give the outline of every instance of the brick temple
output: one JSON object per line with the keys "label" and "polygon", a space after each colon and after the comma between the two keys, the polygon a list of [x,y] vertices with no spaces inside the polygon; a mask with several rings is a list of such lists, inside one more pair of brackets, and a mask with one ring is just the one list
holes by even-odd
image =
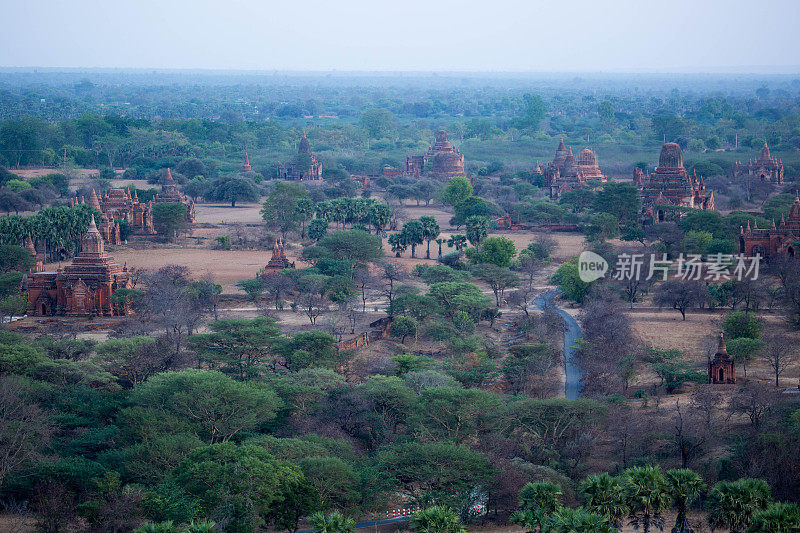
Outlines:
{"label": "brick temple", "polygon": [[323,179],[323,170],[322,163],[318,161],[316,157],[312,152],[305,132],[304,131],[298,145],[298,153],[292,161],[277,164],[276,171],[276,175],[277,179],[288,180],[311,181],[318,181]]}
{"label": "brick temple", "polygon": [[689,174],[684,167],[681,148],[677,143],[665,143],[661,150],[658,166],[652,174],[645,175],[641,172],[634,171],[634,182],[641,188],[642,208],[642,218],[644,222],[651,223],[664,222],[667,217],[667,211],[660,206],[678,206],[696,209],[714,209],[715,205],[713,192],[707,192],[702,178],[698,178],[695,173]]}
{"label": "brick temple", "polygon": [[787,218],[782,216],[779,225],[773,220],[770,228],[758,228],[757,223],[752,228],[748,221],[747,228],[740,228],[739,245],[741,253],[750,256],[758,254],[767,259],[771,259],[783,255],[794,258],[800,258],[798,243],[800,239],[800,199],[797,195]]}
{"label": "brick temple", "polygon": [[[106,194],[99,197],[93,189],[89,197],[88,204],[102,213],[98,229],[106,243],[114,245],[121,244],[118,221],[123,220],[132,225],[137,233],[151,235],[156,233],[153,224],[151,202],[140,203],[135,189],[132,194],[126,189],[111,189]],[[78,203],[75,198],[71,202],[71,207],[75,207]],[[86,203],[82,197],[80,203]]]}
{"label": "brick temple", "polygon": [[285,254],[285,250],[283,242],[278,238],[273,246],[272,255],[269,261],[261,273],[263,277],[278,273],[288,268],[295,268],[295,263],[289,261]]}
{"label": "brick temple", "polygon": [[28,252],[30,252],[34,260],[34,265],[30,268],[30,273],[42,272],[44,269],[44,261],[43,256],[37,253],[34,244],[32,237],[29,232],[25,240],[24,246]]}
{"label": "brick temple", "polygon": [[556,198],[565,192],[582,188],[590,180],[595,180],[606,183],[607,179],[600,170],[595,154],[588,148],[584,149],[576,161],[571,147],[567,148],[562,137],[557,147],[554,158],[545,168],[537,163],[536,170],[540,175],[544,175],[546,185],[550,191],[551,198]]}
{"label": "brick temple", "polygon": [[167,168],[166,175],[162,186],[162,190],[153,198],[153,203],[183,203],[186,207],[186,220],[190,223],[194,223],[195,219],[195,205],[193,201],[185,195],[180,192],[172,176],[169,168]]}
{"label": "brick temple", "polygon": [[709,383],[718,384],[736,384],[735,362],[733,358],[728,354],[723,335],[720,333],[717,351],[708,366],[708,375]]}
{"label": "brick temple", "polygon": [[766,182],[778,184],[783,183],[784,175],[784,169],[782,161],[772,157],[766,140],[758,160],[751,160],[745,165],[738,161],[734,163],[733,169],[734,177],[738,177],[746,175],[751,176],[757,176],[761,182]]}
{"label": "brick temple", "polygon": [[92,217],[89,228],[81,240],[81,250],[70,265],[56,271],[44,271],[34,272],[23,278],[22,287],[28,294],[28,307],[27,314],[31,316],[45,316],[54,315],[80,317],[128,315],[132,313],[129,308],[112,304],[111,297],[116,290],[133,287],[127,267],[120,266],[105,252],[103,239]]}
{"label": "brick temple", "polygon": [[448,179],[458,176],[465,176],[465,163],[464,156],[450,143],[446,130],[440,130],[436,132],[434,144],[429,147],[425,154],[407,156],[406,173],[419,177],[423,175],[438,179]]}

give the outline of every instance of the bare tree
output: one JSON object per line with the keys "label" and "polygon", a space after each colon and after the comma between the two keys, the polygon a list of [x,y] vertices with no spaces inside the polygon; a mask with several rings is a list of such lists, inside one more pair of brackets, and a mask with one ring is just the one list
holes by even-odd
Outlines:
{"label": "bare tree", "polygon": [[138,311],[141,319],[163,329],[167,338],[172,342],[176,354],[180,353],[183,347],[184,336],[191,334],[202,316],[201,309],[195,304],[192,296],[190,271],[186,266],[168,265],[156,271],[143,273],[141,277],[146,287]]}
{"label": "bare tree", "polygon": [[674,444],[680,456],[681,462],[681,468],[689,468],[694,459],[701,455],[705,447],[708,433],[704,429],[702,422],[698,417],[696,413],[690,410],[686,413],[682,412],[680,404],[676,399],[675,407]]}
{"label": "bare tree", "polygon": [[683,320],[686,318],[686,311],[699,305],[704,303],[707,292],[707,288],[700,282],[687,280],[673,279],[661,283],[658,287],[654,298],[654,302],[660,308],[666,306],[672,307],[681,313]]}
{"label": "bare tree", "polygon": [[523,312],[528,320],[530,319],[530,309],[533,306],[538,295],[541,291],[537,290],[531,284],[523,284],[521,287],[514,291],[509,293],[506,299],[509,306],[518,308]]}
{"label": "bare tree", "polygon": [[756,430],[760,427],[764,417],[770,412],[775,404],[778,397],[774,391],[751,382],[740,388],[734,397],[731,402],[731,409],[734,413],[746,416],[748,418],[753,429]]}
{"label": "bare tree", "polygon": [[264,288],[273,301],[275,310],[279,310],[282,306],[282,298],[297,288],[297,286],[295,278],[280,272],[263,277],[263,284]]}
{"label": "bare tree", "polygon": [[713,432],[717,421],[722,399],[721,394],[708,387],[699,387],[692,393],[691,404],[691,410],[699,414],[709,432]]}
{"label": "bare tree", "polygon": [[625,301],[629,303],[629,308],[633,310],[633,305],[641,294],[648,291],[652,284],[652,280],[648,280],[640,276],[629,276],[628,279],[618,281],[618,285]]}
{"label": "bare tree", "polygon": [[390,260],[384,260],[376,264],[379,269],[379,275],[382,281],[381,293],[387,298],[390,305],[396,292],[396,284],[408,278],[408,274],[404,268],[397,263]]}
{"label": "bare tree", "polygon": [[375,277],[371,274],[368,266],[364,266],[356,269],[353,274],[353,280],[358,290],[359,290],[362,304],[362,313],[365,313],[366,309],[366,303],[369,292],[376,283]]}
{"label": "bare tree", "polygon": [[779,388],[779,380],[782,374],[792,365],[798,362],[800,358],[796,347],[797,343],[795,339],[788,338],[783,335],[776,335],[768,339],[761,354],[761,358],[768,363],[774,374],[775,380],[775,386]]}
{"label": "bare tree", "polygon": [[0,488],[2,488],[7,477],[11,472],[16,471],[37,457],[42,446],[48,443],[51,431],[44,414],[37,405],[26,400],[28,388],[21,381],[14,377],[0,377]]}
{"label": "bare tree", "polygon": [[74,494],[66,490],[63,484],[53,480],[47,480],[36,487],[34,502],[34,511],[36,512],[38,529],[44,533],[59,533],[67,529],[66,527],[75,519],[75,512],[76,504]]}

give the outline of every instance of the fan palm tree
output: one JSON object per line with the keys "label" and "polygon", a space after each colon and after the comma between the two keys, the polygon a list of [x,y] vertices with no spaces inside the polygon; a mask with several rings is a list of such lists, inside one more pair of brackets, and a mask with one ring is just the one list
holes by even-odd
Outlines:
{"label": "fan palm tree", "polygon": [[587,510],[593,513],[608,517],[611,525],[618,529],[622,527],[622,519],[629,511],[624,499],[623,486],[620,479],[607,473],[588,476],[581,484],[579,489],[584,499],[584,505]]}
{"label": "fan palm tree", "polygon": [[427,240],[426,259],[430,259],[430,243],[440,235],[440,228],[436,220],[433,216],[423,216],[419,219],[422,225],[423,231],[423,237],[426,242]]}
{"label": "fan palm tree", "polygon": [[581,508],[574,509],[570,508],[562,508],[554,513],[548,521],[546,528],[547,533],[613,533],[616,529],[610,524],[608,516],[602,515],[590,512],[585,509]]}
{"label": "fan palm tree", "polygon": [[436,242],[438,246],[438,258],[441,259],[442,255],[442,245],[446,243],[447,241],[443,238],[439,237],[433,242]]}
{"label": "fan palm tree", "polygon": [[666,472],[665,477],[667,481],[674,506],[677,508],[677,517],[672,533],[694,533],[687,520],[687,512],[688,508],[704,489],[705,485],[700,475],[689,469],[674,469]]}
{"label": "fan palm tree", "polygon": [[562,491],[559,485],[549,482],[526,483],[520,492],[519,503],[521,510],[514,513],[510,519],[514,522],[520,524],[532,531],[542,531],[546,524],[549,517],[561,508],[559,499],[562,495]]}
{"label": "fan palm tree", "polygon": [[462,523],[459,516],[452,509],[441,506],[434,506],[415,512],[409,524],[410,529],[417,533],[466,533],[466,529]]}
{"label": "fan palm tree", "polygon": [[731,482],[723,481],[714,485],[708,496],[707,506],[709,510],[708,521],[712,529],[719,528],[729,528],[731,533],[742,533],[752,522],[756,513],[767,508],[771,501],[769,485],[763,479],[741,479]]}
{"label": "fan palm tree", "polygon": [[772,504],[764,510],[755,513],[752,523],[747,530],[748,533],[787,533],[800,531],[800,505],[793,503],[785,503],[779,502]]}
{"label": "fan palm tree", "polygon": [[666,480],[659,466],[630,467],[623,474],[623,491],[625,502],[629,509],[630,524],[636,529],[642,527],[644,533],[649,533],[653,526],[663,531],[664,519],[661,512],[669,508],[671,501]]}
{"label": "fan palm tree", "polygon": [[353,519],[346,517],[336,510],[327,515],[321,512],[315,513],[308,519],[315,533],[353,533],[355,530],[355,523]]}

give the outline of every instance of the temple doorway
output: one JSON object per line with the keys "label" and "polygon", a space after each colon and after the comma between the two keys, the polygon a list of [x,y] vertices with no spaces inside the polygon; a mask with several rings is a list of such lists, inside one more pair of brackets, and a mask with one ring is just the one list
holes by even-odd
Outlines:
{"label": "temple doorway", "polygon": [[718,381],[722,383],[724,382],[724,369],[720,368],[718,374],[719,374]]}

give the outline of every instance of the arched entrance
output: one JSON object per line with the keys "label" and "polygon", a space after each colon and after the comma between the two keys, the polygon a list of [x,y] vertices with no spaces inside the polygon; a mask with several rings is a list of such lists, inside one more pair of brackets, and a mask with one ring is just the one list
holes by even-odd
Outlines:
{"label": "arched entrance", "polygon": [[720,368],[718,372],[719,378],[718,376],[718,381],[720,382],[724,382],[724,369]]}

